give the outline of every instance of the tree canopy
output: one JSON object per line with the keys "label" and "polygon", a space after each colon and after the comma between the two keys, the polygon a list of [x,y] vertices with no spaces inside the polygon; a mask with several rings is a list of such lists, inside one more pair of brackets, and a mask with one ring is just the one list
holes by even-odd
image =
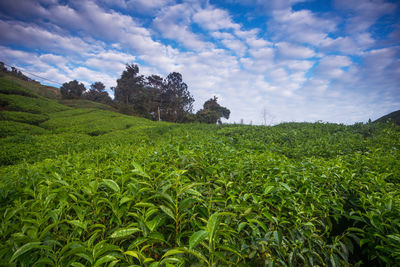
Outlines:
{"label": "tree canopy", "polygon": [[76,80],[74,80],[63,84],[61,88],[60,89],[61,94],[64,99],[77,99],[81,97],[82,95],[86,90],[85,86],[81,83],[80,83]]}
{"label": "tree canopy", "polygon": [[187,84],[183,82],[181,73],[174,72],[170,73],[164,81],[161,94],[161,109],[160,107],[162,113],[161,117],[163,120],[175,122],[184,122],[185,115],[192,112],[194,99],[188,90]]}
{"label": "tree canopy", "polygon": [[204,109],[199,110],[196,115],[199,122],[213,124],[217,123],[222,123],[221,118],[229,119],[230,114],[230,110],[225,107],[220,106],[217,102],[218,98],[215,96],[211,98],[204,103],[203,108]]}
{"label": "tree canopy", "polygon": [[92,84],[91,85],[90,90],[84,93],[83,97],[88,100],[96,102],[98,102],[111,105],[113,102],[111,98],[107,92],[105,90],[105,85],[101,82],[96,82]]}

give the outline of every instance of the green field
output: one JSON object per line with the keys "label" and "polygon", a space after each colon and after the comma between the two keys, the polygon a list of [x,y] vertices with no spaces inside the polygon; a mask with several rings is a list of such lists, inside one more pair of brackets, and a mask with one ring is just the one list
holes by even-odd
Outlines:
{"label": "green field", "polygon": [[387,123],[354,124],[350,126],[326,123],[286,123],[275,126],[176,124],[153,121],[112,112],[113,108],[87,101],[63,103],[42,88],[30,89],[29,84],[18,83],[6,77],[0,77],[0,134],[0,265],[11,266],[269,266],[397,266],[400,260],[400,127]]}

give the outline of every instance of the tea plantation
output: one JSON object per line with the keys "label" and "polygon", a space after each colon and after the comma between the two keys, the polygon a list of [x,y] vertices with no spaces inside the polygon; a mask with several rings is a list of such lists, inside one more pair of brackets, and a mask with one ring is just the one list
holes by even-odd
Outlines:
{"label": "tea plantation", "polygon": [[63,103],[39,90],[2,76],[0,82],[0,218],[0,265],[9,266],[327,266],[395,266],[400,264],[400,128],[390,123],[344,125],[324,123],[286,123],[271,127],[262,126],[181,124],[154,122],[113,112],[112,108],[87,101]]}

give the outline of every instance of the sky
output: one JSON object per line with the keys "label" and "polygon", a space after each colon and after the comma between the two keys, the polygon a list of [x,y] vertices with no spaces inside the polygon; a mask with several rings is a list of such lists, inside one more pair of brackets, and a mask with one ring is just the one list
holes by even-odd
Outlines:
{"label": "sky", "polygon": [[[87,89],[92,82],[101,81],[109,88],[115,85],[126,64],[138,64],[142,75],[158,74],[165,77],[172,72],[179,72],[195,99],[194,108],[198,111],[207,99],[217,95],[219,104],[231,109],[230,123],[274,124],[291,121],[318,121],[350,124],[375,119],[400,108],[400,3],[396,1],[372,0],[241,0],[214,1],[210,0],[71,0],[0,0],[0,61],[62,84],[75,79],[85,84]],[[59,86],[48,81],[31,77],[45,84]]]}

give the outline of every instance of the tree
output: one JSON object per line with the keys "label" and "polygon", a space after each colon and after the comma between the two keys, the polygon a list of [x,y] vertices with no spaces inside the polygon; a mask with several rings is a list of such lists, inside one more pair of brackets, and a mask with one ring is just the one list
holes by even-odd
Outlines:
{"label": "tree", "polygon": [[61,94],[63,99],[79,99],[86,90],[85,86],[81,83],[80,83],[76,80],[74,80],[67,83],[64,83],[60,89]]}
{"label": "tree", "polygon": [[218,99],[215,95],[214,98],[212,98],[206,101],[203,106],[203,109],[199,110],[196,114],[198,121],[202,123],[210,123],[208,124],[222,123],[221,120],[222,117],[229,119],[230,114],[230,110],[225,107],[220,106],[217,102]]}
{"label": "tree", "polygon": [[145,86],[145,80],[143,75],[139,75],[139,69],[138,65],[134,64],[127,64],[125,69],[117,81],[117,85],[114,90],[115,101],[120,105],[120,109],[123,113],[140,115],[145,117],[149,117],[149,113],[145,104],[147,101],[147,97],[144,86]]}
{"label": "tree", "polygon": [[184,122],[187,113],[191,113],[193,109],[193,105],[194,99],[188,90],[187,84],[183,82],[181,73],[174,72],[170,73],[164,81],[161,94],[161,117],[163,120],[175,122]]}
{"label": "tree", "polygon": [[98,102],[110,105],[111,103],[112,105],[112,100],[108,93],[105,90],[105,85],[101,82],[96,82],[92,84],[90,90],[85,93],[84,94],[84,98],[91,101]]}
{"label": "tree", "polygon": [[91,89],[89,90],[100,92],[104,92],[105,90],[105,85],[101,82],[96,82],[92,84],[91,85]]}
{"label": "tree", "polygon": [[132,100],[134,92],[141,88],[143,85],[143,76],[139,75],[139,69],[138,65],[134,64],[126,64],[126,68],[121,75],[121,77],[117,81],[117,85],[114,89],[115,101],[128,105]]}
{"label": "tree", "polygon": [[146,86],[146,89],[149,96],[148,103],[149,110],[153,120],[161,120],[161,112],[160,107],[161,109],[162,96],[162,92],[164,85],[164,79],[161,77],[157,75],[151,75],[147,77],[146,78],[145,82]]}

